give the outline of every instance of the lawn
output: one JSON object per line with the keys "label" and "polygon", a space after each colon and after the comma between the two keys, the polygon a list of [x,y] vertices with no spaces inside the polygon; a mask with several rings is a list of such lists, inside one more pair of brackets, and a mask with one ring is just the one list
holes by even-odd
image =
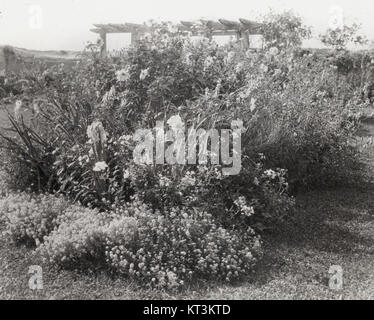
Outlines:
{"label": "lawn", "polygon": [[[4,235],[0,238],[0,299],[173,299],[344,299],[374,299],[374,189],[363,190],[347,188],[346,189],[312,192],[297,196],[297,206],[293,217],[284,225],[266,235],[265,257],[245,282],[235,285],[209,284],[200,284],[178,293],[152,291],[141,289],[127,280],[114,277],[100,271],[63,271],[44,266],[43,270],[44,290],[33,291],[28,288],[28,269],[30,265],[41,264],[28,248],[12,246]],[[333,265],[340,265],[343,269],[344,286],[342,291],[333,291],[328,288],[329,268]]]}

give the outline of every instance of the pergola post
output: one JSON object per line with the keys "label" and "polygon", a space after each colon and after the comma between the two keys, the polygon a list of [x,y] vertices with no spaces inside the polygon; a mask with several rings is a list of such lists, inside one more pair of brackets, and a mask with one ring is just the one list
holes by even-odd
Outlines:
{"label": "pergola post", "polygon": [[141,35],[139,32],[135,31],[131,32],[131,45],[135,45],[140,39]]}
{"label": "pergola post", "polygon": [[209,40],[210,42],[213,38],[212,32],[210,29],[206,34],[206,36]]}
{"label": "pergola post", "polygon": [[100,53],[101,57],[105,57],[107,53],[107,33],[105,32],[101,32],[100,35],[101,40],[102,44],[100,49]]}
{"label": "pergola post", "polygon": [[249,37],[249,33],[246,29],[246,31],[242,31],[241,34],[242,41],[242,45],[245,50],[248,50],[250,45]]}
{"label": "pergola post", "polygon": [[241,39],[241,32],[239,31],[238,30],[235,34],[236,41],[240,41]]}

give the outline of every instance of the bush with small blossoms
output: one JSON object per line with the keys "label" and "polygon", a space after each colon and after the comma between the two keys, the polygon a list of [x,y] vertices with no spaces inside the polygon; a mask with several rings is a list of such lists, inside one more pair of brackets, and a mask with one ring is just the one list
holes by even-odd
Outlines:
{"label": "bush with small blossoms", "polygon": [[123,207],[116,208],[115,213],[118,217],[112,221],[107,229],[106,250],[107,261],[115,270],[148,286],[159,288],[177,288],[190,281],[202,279],[222,280],[230,282],[242,278],[250,272],[257,260],[261,255],[261,241],[250,228],[244,233],[235,232],[224,228],[215,222],[214,218],[206,212],[176,207],[162,213],[158,211],[154,212],[140,200],[134,198],[134,201]]}
{"label": "bush with small blossoms", "polygon": [[110,218],[109,214],[101,213],[96,210],[82,207],[83,206],[73,205],[60,216],[58,220],[58,227],[43,238],[43,241],[37,249],[37,251],[43,258],[47,262],[69,268],[72,267],[91,265],[99,265],[104,262],[105,228]]}
{"label": "bush with small blossoms", "polygon": [[71,204],[64,198],[46,194],[37,195],[24,193],[11,193],[0,200],[0,214],[5,221],[6,225],[6,231],[12,238],[16,242],[34,246],[42,242],[44,237],[48,235],[48,234],[59,225],[58,219]]}

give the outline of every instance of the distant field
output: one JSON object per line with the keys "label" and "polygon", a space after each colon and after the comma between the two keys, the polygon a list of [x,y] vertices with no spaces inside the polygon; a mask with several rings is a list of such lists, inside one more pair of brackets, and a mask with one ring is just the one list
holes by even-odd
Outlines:
{"label": "distant field", "polygon": [[[82,52],[76,51],[53,50],[45,51],[31,50],[22,48],[12,47],[12,48],[17,55],[26,58],[37,58],[52,59],[56,59],[73,60],[79,58],[80,53]],[[0,46],[0,50],[4,48],[6,46]]]}

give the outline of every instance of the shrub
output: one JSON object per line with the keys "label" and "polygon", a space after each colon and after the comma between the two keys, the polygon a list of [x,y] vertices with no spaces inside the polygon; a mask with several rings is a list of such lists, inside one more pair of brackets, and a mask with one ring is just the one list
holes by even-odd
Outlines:
{"label": "shrub", "polygon": [[248,135],[256,142],[248,148],[265,154],[267,158],[265,165],[271,168],[277,167],[287,169],[290,184],[292,189],[339,185],[343,180],[347,183],[359,179],[360,169],[357,150],[349,145],[354,130],[349,130],[342,124],[345,122],[344,115],[350,107],[350,100],[355,93],[345,78],[341,78],[334,68],[330,67],[316,55],[312,54],[297,59],[293,54],[281,54],[268,60],[268,68],[253,92],[257,110],[248,120],[249,126]]}
{"label": "shrub", "polygon": [[286,11],[281,13],[277,13],[271,12],[265,15],[263,19],[263,23],[261,27],[261,30],[264,37],[265,45],[268,47],[276,47],[280,49],[283,49],[291,47],[298,47],[302,44],[303,40],[311,38],[311,30],[309,26],[304,25],[302,19],[291,11]]}
{"label": "shrub", "polygon": [[[269,36],[279,36],[276,31],[278,23],[290,30],[287,39],[276,39],[281,49],[271,48],[258,52],[252,51],[244,52],[234,44],[221,47],[208,40],[193,43],[188,37],[169,31],[166,25],[158,26],[154,32],[117,57],[100,59],[96,56],[83,59],[74,70],[67,71],[56,68],[47,71],[53,78],[52,85],[47,87],[44,78],[40,79],[44,100],[38,99],[40,91],[28,94],[28,107],[39,101],[34,117],[30,123],[20,117],[10,117],[16,137],[3,136],[7,143],[7,165],[13,172],[18,187],[24,190],[58,191],[75,201],[104,210],[109,210],[113,204],[120,205],[136,194],[153,209],[163,210],[184,206],[190,209],[199,204],[199,210],[212,214],[223,226],[254,225],[263,217],[283,216],[292,205],[294,200],[288,194],[288,183],[292,189],[318,187],[339,183],[352,177],[351,172],[357,167],[355,150],[348,145],[353,130],[347,128],[343,114],[354,105],[352,98],[355,90],[327,58],[316,53],[288,48],[299,44],[308,31],[294,14],[270,16]],[[168,119],[178,114],[188,126],[207,130],[228,128],[232,120],[243,119],[242,146],[242,171],[238,176],[217,179],[216,174],[222,168],[208,165],[202,175],[196,165],[187,168],[154,166],[144,168],[134,165],[132,153],[134,147],[127,139],[138,128],[153,128],[156,121]],[[243,217],[235,203],[241,197],[245,197],[244,207],[253,208],[255,215]],[[269,169],[280,174],[274,179],[264,178],[263,173]],[[195,174],[196,185],[185,185],[190,179],[187,174]],[[98,130],[100,138],[97,142],[92,130]],[[266,160],[259,164],[258,155],[263,154]]]}
{"label": "shrub", "polygon": [[22,193],[14,193],[16,194],[11,194],[0,200],[0,214],[5,220],[8,234],[18,243],[25,243],[29,245],[37,245],[42,242],[44,237],[49,234],[52,230],[58,226],[58,220],[69,205],[69,202],[60,197],[46,194],[37,195]]}
{"label": "shrub", "polygon": [[[152,207],[162,212],[166,209],[171,209],[178,207],[188,209],[197,208],[202,212],[206,212],[212,215],[219,223],[228,228],[237,227],[245,230],[249,226],[254,226],[262,228],[266,225],[268,227],[285,216],[293,206],[294,200],[288,193],[287,170],[274,169],[274,176],[266,175],[267,170],[264,166],[265,155],[254,155],[250,158],[244,156],[242,160],[242,168],[239,175],[227,176],[222,175],[222,167],[218,165],[198,165],[185,168],[176,166],[172,168],[164,167],[142,167],[132,164],[127,168],[128,178],[135,193],[140,199]],[[250,214],[243,211],[235,203],[238,198],[245,198],[245,203],[240,203],[249,208]]]}
{"label": "shrub", "polygon": [[106,215],[94,210],[74,205],[67,210],[58,218],[58,227],[53,230],[50,234],[44,237],[44,241],[37,250],[44,259],[52,263],[65,267],[73,267],[99,264],[104,261],[104,239],[105,231],[104,227],[107,221]]}
{"label": "shrub", "polygon": [[136,200],[129,205],[115,210],[118,217],[111,222],[107,230],[106,247],[106,254],[108,263],[121,273],[133,278],[152,287],[165,288],[175,288],[183,285],[185,281],[190,281],[196,279],[206,279],[232,281],[240,278],[249,273],[262,252],[259,239],[250,228],[245,234],[239,233],[225,229],[217,224],[211,216],[205,212],[191,211],[176,208],[162,214],[158,212],[152,212],[144,206],[143,202]]}
{"label": "shrub", "polygon": [[323,44],[329,47],[331,47],[337,50],[342,50],[346,49],[349,44],[362,45],[360,46],[367,44],[368,40],[362,35],[358,34],[362,26],[356,23],[353,23],[349,25],[343,23],[343,24],[334,28],[330,28],[323,34],[319,36]]}
{"label": "shrub", "polygon": [[154,211],[137,198],[125,206],[117,207],[110,213],[100,213],[96,210],[83,208],[79,206],[71,206],[61,215],[56,220],[57,227],[44,238],[37,250],[45,260],[63,267],[69,267],[96,266],[105,264],[117,272],[133,279],[143,285],[160,288],[176,288],[182,286],[185,282],[200,279],[205,279],[231,281],[239,279],[250,272],[257,260],[261,255],[261,246],[260,239],[251,228],[240,232],[224,228],[215,222],[211,215],[203,212],[175,208],[164,212]]}

